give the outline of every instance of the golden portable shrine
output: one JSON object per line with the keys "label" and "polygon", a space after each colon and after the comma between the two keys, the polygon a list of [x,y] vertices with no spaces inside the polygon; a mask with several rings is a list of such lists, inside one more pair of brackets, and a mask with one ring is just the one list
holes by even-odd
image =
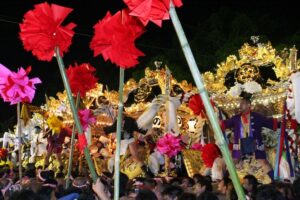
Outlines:
{"label": "golden portable shrine", "polygon": [[[194,113],[190,107],[188,100],[190,96],[198,93],[196,88],[185,80],[180,82],[173,77],[167,66],[163,66],[161,62],[155,62],[156,69],[146,68],[144,77],[138,81],[130,79],[124,84],[125,108],[125,114],[137,120],[138,125],[148,130],[146,136],[139,143],[138,153],[156,176],[176,176],[176,168],[185,166],[187,172],[190,177],[198,173],[207,174],[209,170],[223,171],[223,162],[216,163],[215,167],[205,165],[200,149],[194,148],[195,144],[203,145],[215,142],[211,128],[204,111],[199,115]],[[225,61],[217,65],[215,72],[207,72],[203,74],[205,86],[214,104],[215,113],[225,118],[235,115],[238,111],[241,91],[246,91],[252,94],[252,109],[265,115],[280,118],[284,113],[284,106],[290,85],[289,78],[291,73],[299,70],[300,66],[295,47],[291,49],[278,52],[272,47],[271,43],[252,45],[246,43],[240,48],[238,56],[231,55],[227,57]],[[79,107],[91,109],[96,117],[96,122],[89,127],[86,132],[89,149],[98,174],[101,174],[108,171],[112,172],[115,146],[115,138],[111,135],[104,134],[103,128],[113,124],[118,103],[118,92],[110,90],[99,82],[96,88],[89,91],[80,103]],[[33,114],[29,122],[24,124],[24,132],[28,131],[38,125],[44,129],[48,126],[45,119],[52,116],[61,116],[65,125],[72,126],[73,120],[66,93],[60,91],[56,97],[47,98],[46,104],[40,107],[27,105],[27,112]],[[171,131],[175,137],[180,137],[183,144],[180,150],[182,157],[176,156],[172,159],[160,154],[155,147],[158,140]],[[254,174],[263,184],[271,181],[264,172],[263,166],[259,165],[255,159],[248,159],[236,166],[240,178],[247,174]],[[268,129],[263,129],[262,133],[270,163],[274,166],[278,139],[278,133]],[[128,175],[130,179],[144,175],[139,165],[132,159],[127,151],[121,158],[121,171]],[[85,161],[78,150],[73,159],[73,165],[82,173],[86,172]],[[67,166],[70,143],[67,139],[64,144],[63,159],[65,166]],[[43,155],[37,155],[33,161],[28,157],[24,159],[24,165],[29,162],[34,162],[38,165],[43,165]],[[56,169],[58,164],[53,156],[50,167]],[[229,130],[223,134],[230,141],[233,135]],[[297,146],[296,133],[291,133],[290,137],[294,140],[293,144]],[[141,136],[135,134],[135,138],[138,142]],[[183,161],[179,165],[180,157]],[[23,115],[26,111],[24,106]]]}

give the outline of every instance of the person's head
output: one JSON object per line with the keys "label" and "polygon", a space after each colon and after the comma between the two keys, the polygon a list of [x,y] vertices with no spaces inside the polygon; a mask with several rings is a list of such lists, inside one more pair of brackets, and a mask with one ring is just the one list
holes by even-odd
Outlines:
{"label": "person's head", "polygon": [[246,190],[247,192],[251,192],[255,191],[258,185],[258,181],[255,176],[251,175],[246,175],[243,179],[243,186]]}
{"label": "person's head", "polygon": [[209,192],[208,191],[204,192],[197,197],[197,200],[218,200],[218,198],[213,192]]}
{"label": "person's head", "polygon": [[99,149],[103,147],[103,145],[99,140],[98,142],[97,140],[96,145],[98,148]]}
{"label": "person's head", "polygon": [[162,193],[162,196],[164,200],[175,200],[179,198],[183,193],[184,192],[182,188],[178,186],[172,185],[167,187],[166,187]]}
{"label": "person's head", "polygon": [[230,178],[226,177],[225,177],[219,182],[218,187],[218,191],[223,194],[226,194],[230,189],[232,185],[232,182]]}
{"label": "person's head", "polygon": [[245,113],[248,112],[251,107],[251,94],[245,93],[247,92],[242,92],[241,96],[242,98],[242,100],[240,102],[240,111],[241,113]]}
{"label": "person's head", "polygon": [[137,195],[135,199],[136,200],[156,200],[158,199],[153,191],[149,190],[140,190]]}
{"label": "person's head", "polygon": [[242,113],[246,113],[248,110],[249,112],[249,110],[251,106],[251,102],[250,101],[246,99],[242,99],[240,102],[240,112]]}
{"label": "person's head", "polygon": [[276,190],[275,186],[271,185],[263,185],[259,187],[258,187],[256,192],[255,195],[255,200],[284,200],[284,198],[280,192]]}
{"label": "person's head", "polygon": [[0,178],[0,188],[1,192],[0,192],[3,196],[4,197],[9,191],[9,189],[13,183],[12,181],[6,178]]}
{"label": "person's head", "polygon": [[300,199],[300,178],[297,178],[293,183],[293,189],[295,196],[296,199]]}
{"label": "person's head", "polygon": [[207,191],[211,192],[212,190],[212,184],[210,180],[206,177],[202,176],[203,177],[199,177],[197,180],[196,184],[194,186],[196,191],[198,195],[206,191]]}
{"label": "person's head", "polygon": [[122,173],[120,173],[120,185],[119,183],[120,189],[120,197],[124,196],[125,194],[126,196],[127,191],[127,187],[129,180],[128,176],[126,174]]}
{"label": "person's head", "polygon": [[186,192],[182,194],[178,199],[179,200],[196,200],[196,195],[192,193],[188,193]]}
{"label": "person's head", "polygon": [[12,194],[12,196],[8,199],[13,200],[25,200],[23,199],[30,200],[44,200],[44,198],[41,198],[31,190],[22,190],[17,192],[16,192]]}
{"label": "person's head", "polygon": [[49,179],[45,181],[42,185],[38,192],[38,196],[39,195],[48,200],[51,200],[56,199],[55,194],[57,186],[57,182],[53,179]]}
{"label": "person's head", "polygon": [[282,194],[285,199],[292,199],[293,197],[292,185],[289,183],[279,182],[275,184],[276,189]]}
{"label": "person's head", "polygon": [[181,180],[178,178],[174,178],[170,180],[169,184],[172,185],[178,185],[178,187],[181,183]]}
{"label": "person's head", "polygon": [[198,183],[198,180],[202,178],[203,176],[199,174],[195,174],[193,177],[194,183]]}
{"label": "person's head", "polygon": [[84,190],[88,188],[89,186],[89,182],[87,178],[85,177],[76,177],[73,182],[72,185],[74,187],[80,190]]}
{"label": "person's head", "polygon": [[54,171],[52,170],[43,170],[45,171],[40,171],[38,175],[39,179],[43,182],[44,182],[50,179],[54,179],[55,175]]}
{"label": "person's head", "polygon": [[30,178],[35,178],[36,176],[36,169],[34,165],[35,164],[29,163],[27,166],[27,167],[25,171],[25,176],[26,176]]}
{"label": "person's head", "polygon": [[182,180],[182,185],[181,183],[182,187],[187,188],[188,187],[192,187],[195,183],[194,179],[193,179],[189,177],[184,177]]}
{"label": "person's head", "polygon": [[155,189],[156,185],[157,185],[155,180],[148,178],[144,180],[143,183],[143,188],[146,189],[151,190]]}

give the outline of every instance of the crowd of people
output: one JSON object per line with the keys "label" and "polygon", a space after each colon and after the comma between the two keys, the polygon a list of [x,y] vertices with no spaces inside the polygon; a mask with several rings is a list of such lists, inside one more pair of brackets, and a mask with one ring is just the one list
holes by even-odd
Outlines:
{"label": "crowd of people", "polygon": [[[57,199],[62,200],[92,200],[96,199],[107,200],[113,198],[114,184],[113,174],[105,173],[99,177],[95,184],[93,183],[89,176],[84,176],[75,172],[72,174],[69,186],[66,185],[65,173],[59,172],[56,173],[51,170],[43,170],[41,166],[36,168],[33,164],[29,164],[23,170],[24,175],[20,181],[18,175],[18,170],[11,169],[7,166],[0,169],[0,184],[1,194],[0,199],[19,200],[53,200]],[[226,176],[220,181],[213,182],[210,176],[203,176],[197,173],[193,178],[187,177],[170,177],[136,178],[130,181],[125,174],[120,173],[120,199],[153,200],[219,200],[237,200],[238,198],[230,178]],[[276,182],[266,185],[260,184],[254,175],[246,175],[241,182],[246,195],[246,199],[257,200],[293,200],[300,199],[300,179],[296,179],[293,183],[283,182]]]}
{"label": "crowd of people", "polygon": [[[60,129],[59,134],[47,131],[43,138],[47,138],[48,144],[46,148],[46,156],[44,162],[40,166],[33,162],[29,162],[22,172],[23,176],[20,180],[19,170],[16,165],[3,164],[0,169],[0,179],[1,199],[21,200],[25,199],[32,200],[38,199],[45,200],[71,200],[80,199],[85,200],[99,199],[103,200],[112,199],[114,194],[114,182],[113,171],[104,171],[95,183],[91,180],[91,176],[87,170],[75,170],[78,168],[73,166],[70,178],[66,175],[67,171],[61,159],[62,147],[66,136],[71,134],[65,127]],[[119,189],[120,193],[120,199],[155,200],[218,200],[233,200],[239,199],[225,166],[221,171],[222,175],[216,177],[213,169],[211,173],[205,174],[196,174],[192,178],[183,170],[175,176],[162,176],[151,172],[146,164],[139,158],[137,145],[139,142],[135,140],[133,136],[135,132],[142,132],[134,119],[124,116],[123,121],[122,140],[127,140],[127,147],[133,160],[139,164],[145,176],[131,179],[125,174],[121,172]],[[300,199],[300,178],[292,181],[285,178],[283,182],[274,180],[272,169],[266,171],[272,180],[272,184],[261,184],[254,175],[247,174],[241,181],[244,191],[246,195],[245,199],[254,200],[293,200]],[[241,146],[241,150],[233,148],[232,152],[234,160],[236,161],[246,158],[245,155],[255,154],[256,160],[266,162],[265,166],[271,166],[267,163],[265,149],[250,148],[249,143],[245,144],[246,150],[242,148],[243,144],[238,143],[261,134],[257,127],[258,132],[246,132],[242,139],[236,141],[235,145]],[[240,118],[236,118],[243,123],[236,123],[234,118],[223,121],[222,128],[232,127],[236,130],[241,130],[235,127],[236,124],[244,124],[244,118],[249,120],[244,127],[248,124],[248,128],[243,130],[248,130],[250,126],[250,120],[252,120],[251,125],[257,123],[262,126],[263,116],[258,116],[252,117],[255,113],[250,112],[250,102],[246,100],[241,102],[242,113]],[[49,158],[54,153],[58,162],[58,167],[55,172],[49,166]],[[106,134],[116,132],[116,122],[111,126],[103,128]],[[273,126],[274,120],[266,120],[266,125]],[[40,129],[35,129],[35,133],[41,133]],[[239,157],[235,158],[235,152],[239,152]],[[202,154],[209,154],[204,151],[205,145],[202,150]],[[220,152],[218,156],[222,160]],[[258,117],[260,122],[256,122]]]}

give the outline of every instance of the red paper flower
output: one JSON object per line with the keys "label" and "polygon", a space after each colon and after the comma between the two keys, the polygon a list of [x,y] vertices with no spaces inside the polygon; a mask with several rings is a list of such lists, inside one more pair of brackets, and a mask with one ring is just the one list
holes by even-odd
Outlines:
{"label": "red paper flower", "polygon": [[73,9],[60,6],[54,4],[50,5],[47,3],[40,3],[42,4],[35,5],[34,9],[29,11],[24,15],[24,19],[22,24],[20,24],[20,37],[23,43],[25,50],[30,51],[40,60],[45,61],[50,61],[54,55],[54,50],[56,46],[58,46],[63,57],[63,53],[67,52],[69,47],[71,44],[74,33],[72,29],[76,27],[76,24],[70,22],[68,25],[64,26],[61,25],[64,20]]}
{"label": "red paper flower", "polygon": [[[126,3],[130,10],[130,15],[138,17],[139,19],[143,24],[145,26],[147,25],[149,21],[151,21],[160,27],[162,26],[162,20],[168,20],[169,18],[170,0],[122,0]],[[178,7],[182,6],[182,4],[181,0],[173,0],[174,5]]]}
{"label": "red paper flower", "polygon": [[93,113],[90,109],[82,109],[84,110],[80,110],[78,113],[82,127],[84,131],[86,131],[88,127],[88,125],[89,125],[96,122],[96,118]]}
{"label": "red paper flower", "polygon": [[80,152],[83,152],[84,148],[87,147],[87,138],[86,140],[85,134],[78,134],[78,147]]}
{"label": "red paper flower", "polygon": [[201,156],[204,163],[208,168],[211,168],[213,165],[214,160],[221,155],[220,151],[217,145],[212,143],[208,143],[210,144],[206,144],[202,149],[202,153]]}
{"label": "red paper flower", "polygon": [[82,98],[83,97],[84,97],[88,91],[95,88],[98,80],[95,76],[96,69],[88,63],[84,63],[80,65],[75,64],[74,68],[70,65],[66,72],[70,85],[73,94],[76,95],[79,91]]}
{"label": "red paper flower", "polygon": [[35,84],[38,84],[42,81],[38,78],[29,79],[28,74],[31,70],[31,66],[25,70],[21,67],[18,72],[13,72],[4,66],[0,64],[0,94],[3,99],[6,102],[10,102],[12,106],[12,104],[16,104],[22,102],[31,103],[35,94]]}
{"label": "red paper flower", "polygon": [[6,149],[2,148],[0,148],[0,159],[5,159],[7,157],[8,151]]}
{"label": "red paper flower", "polygon": [[90,44],[90,48],[94,51],[94,56],[102,55],[105,61],[109,60],[114,63],[123,68],[127,68],[134,67],[138,62],[138,57],[144,55],[141,51],[136,48],[134,42],[144,31],[144,27],[133,17],[128,15],[128,10],[123,10],[118,12],[113,16],[108,12],[105,17],[101,20],[94,26],[95,34]]}
{"label": "red paper flower", "polygon": [[171,158],[176,155],[181,151],[180,138],[174,136],[170,134],[166,134],[166,135],[159,139],[156,144],[159,152],[166,155],[170,158]]}
{"label": "red paper flower", "polygon": [[[200,116],[205,117],[204,114],[206,113],[205,109],[201,96],[198,94],[197,94],[190,97],[188,107],[192,110],[195,115],[202,115]],[[214,106],[214,104],[212,100],[210,100],[212,106]]]}

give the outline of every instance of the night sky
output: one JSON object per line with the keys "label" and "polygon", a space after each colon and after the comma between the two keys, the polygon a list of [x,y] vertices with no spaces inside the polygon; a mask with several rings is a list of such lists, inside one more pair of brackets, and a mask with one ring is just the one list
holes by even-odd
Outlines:
{"label": "night sky", "polygon": [[[183,0],[184,6],[176,10],[188,37],[191,41],[199,67],[201,71],[212,70],[214,66],[225,58],[227,54],[239,48],[244,41],[252,35],[263,35],[276,46],[297,44],[299,50],[300,42],[300,29],[299,22],[300,16],[296,6],[286,1],[231,1],[201,0]],[[1,46],[0,63],[15,71],[20,66],[25,67],[32,65],[31,77],[38,76],[43,81],[43,85],[38,85],[35,98],[33,104],[40,105],[45,101],[45,94],[52,96],[64,89],[55,58],[52,62],[40,62],[31,53],[24,50],[18,36],[19,28],[18,24],[22,21],[23,15],[35,4],[45,2],[38,0],[2,0],[0,14],[0,32]],[[72,21],[78,25],[75,29],[76,34],[73,39],[73,43],[64,58],[65,66],[76,63],[88,62],[97,68],[97,76],[100,82],[112,89],[118,89],[118,68],[109,62],[104,62],[101,56],[94,58],[89,46],[90,41],[93,34],[93,26],[98,20],[103,18],[108,10],[113,14],[126,6],[121,0],[56,0],[47,2],[74,8],[73,12],[69,15],[66,22]],[[191,77],[177,40],[175,32],[170,21],[164,21],[162,29],[152,24],[147,26],[147,30],[136,43],[138,48],[144,52],[146,56],[140,59],[140,64],[134,69],[126,71],[126,79],[141,74],[145,67],[153,62],[154,58],[166,58],[168,63],[174,63],[174,72],[179,73],[179,79],[187,79],[191,82]],[[8,125],[15,122],[16,106],[11,106],[0,99],[0,131],[6,129]],[[231,23],[230,16],[237,20],[236,25],[241,20],[248,20],[251,27],[240,27]],[[214,26],[222,27],[221,31],[215,34]],[[223,14],[229,18],[219,17]],[[216,15],[221,20],[214,19]],[[218,44],[219,39],[223,45]],[[236,40],[237,36],[241,39]]]}

